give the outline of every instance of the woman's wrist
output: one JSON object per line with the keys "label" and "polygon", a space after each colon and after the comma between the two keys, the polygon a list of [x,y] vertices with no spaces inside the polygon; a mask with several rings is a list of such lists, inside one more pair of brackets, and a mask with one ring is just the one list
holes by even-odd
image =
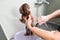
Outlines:
{"label": "woman's wrist", "polygon": [[27,27],[32,25],[26,21],[25,23],[27,26]]}
{"label": "woman's wrist", "polygon": [[45,22],[48,22],[50,20],[49,17],[50,16],[44,16],[43,18]]}
{"label": "woman's wrist", "polygon": [[52,16],[51,15],[47,15],[46,17],[47,21],[51,20],[52,18]]}

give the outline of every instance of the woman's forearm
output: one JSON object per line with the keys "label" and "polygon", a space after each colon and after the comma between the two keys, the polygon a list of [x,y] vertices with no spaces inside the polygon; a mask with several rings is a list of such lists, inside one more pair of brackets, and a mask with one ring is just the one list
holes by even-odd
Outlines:
{"label": "woman's forearm", "polygon": [[52,37],[51,35],[52,35],[50,31],[45,30],[35,27],[30,27],[32,26],[28,24],[28,28],[34,33],[40,37],[44,39],[48,39]]}
{"label": "woman's forearm", "polygon": [[60,10],[56,10],[56,11],[48,15],[47,16],[48,20],[54,19],[55,18],[60,17]]}

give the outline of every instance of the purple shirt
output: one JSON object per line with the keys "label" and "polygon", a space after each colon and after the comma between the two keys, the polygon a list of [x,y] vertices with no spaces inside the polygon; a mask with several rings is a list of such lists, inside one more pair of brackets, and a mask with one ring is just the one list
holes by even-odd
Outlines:
{"label": "purple shirt", "polygon": [[16,33],[14,38],[16,39],[14,40],[44,40],[39,37],[35,35],[33,36],[27,36],[23,35],[25,34],[25,31],[21,31]]}

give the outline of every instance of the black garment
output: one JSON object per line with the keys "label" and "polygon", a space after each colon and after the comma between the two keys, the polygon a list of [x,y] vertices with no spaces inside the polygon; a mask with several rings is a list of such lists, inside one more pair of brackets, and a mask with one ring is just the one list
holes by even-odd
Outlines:
{"label": "black garment", "polygon": [[57,29],[60,33],[60,25]]}

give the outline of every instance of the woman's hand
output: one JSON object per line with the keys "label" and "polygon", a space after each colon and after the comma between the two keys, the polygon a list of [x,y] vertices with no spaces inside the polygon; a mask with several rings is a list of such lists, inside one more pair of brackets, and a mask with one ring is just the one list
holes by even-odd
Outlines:
{"label": "woman's hand", "polygon": [[24,18],[26,22],[25,21],[26,25],[31,25],[32,22],[31,17],[29,14],[29,19],[28,20],[25,18]]}
{"label": "woman's hand", "polygon": [[44,23],[46,23],[48,21],[48,17],[46,16],[40,16],[38,19],[38,24],[41,25]]}

